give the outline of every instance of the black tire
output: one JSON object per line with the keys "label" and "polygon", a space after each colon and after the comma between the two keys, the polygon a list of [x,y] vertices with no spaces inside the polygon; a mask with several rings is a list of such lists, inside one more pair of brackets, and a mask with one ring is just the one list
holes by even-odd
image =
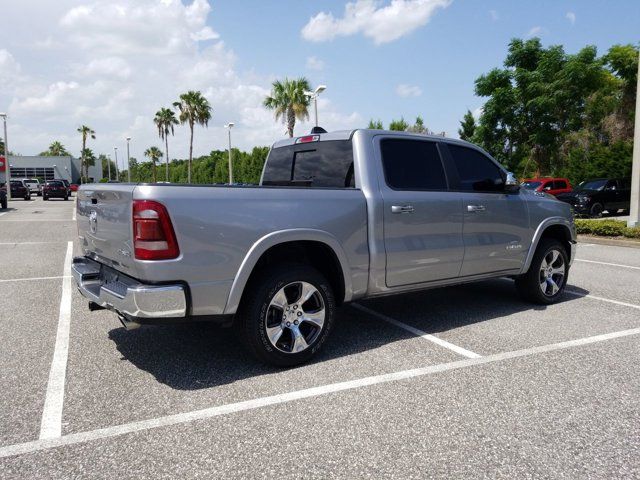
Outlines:
{"label": "black tire", "polygon": [[1,203],[1,208],[3,209],[7,209],[8,203],[6,197]]}
{"label": "black tire", "polygon": [[43,197],[43,201],[47,201],[49,199],[46,195],[44,196]]}
{"label": "black tire", "polygon": [[[569,261],[565,245],[556,239],[548,238],[542,238],[539,243],[528,271],[524,274],[517,277],[515,282],[517,290],[523,299],[534,303],[546,305],[555,303],[560,299],[563,294],[567,281],[569,273]],[[559,289],[553,294],[553,287],[550,283],[545,285],[546,293],[543,293],[542,288],[543,281],[547,282],[543,268],[543,261],[548,260],[552,257],[552,251],[558,252],[564,267],[564,274],[560,283],[557,274],[550,279]],[[561,264],[556,260],[553,265],[558,266]]]}
{"label": "black tire", "polygon": [[591,207],[589,212],[589,216],[592,217],[597,218],[602,217],[603,211],[604,211],[604,207],[601,203],[595,202]]}
{"label": "black tire", "polygon": [[66,195],[64,198],[65,201],[68,201],[69,199],[68,195],[67,197]]}
{"label": "black tire", "polygon": [[[335,319],[335,298],[330,284],[323,275],[309,265],[285,264],[267,270],[257,276],[246,288],[235,322],[236,331],[242,342],[255,357],[262,362],[281,367],[292,367],[306,362],[320,350],[331,332]],[[321,328],[302,320],[298,326],[285,327],[286,319],[297,322],[296,318],[304,318],[307,310],[314,310],[314,304],[316,312],[324,308],[324,320]],[[299,299],[293,298],[302,294],[303,282],[314,287],[315,291],[308,301],[300,303],[300,310],[294,310]],[[287,311],[271,304],[281,290],[287,294]],[[303,335],[305,349],[298,352],[293,352],[295,344],[294,328]],[[267,334],[267,328],[271,323],[271,328],[280,328],[281,332],[274,345]],[[322,306],[317,295],[321,297]],[[303,313],[302,317],[294,316]]]}

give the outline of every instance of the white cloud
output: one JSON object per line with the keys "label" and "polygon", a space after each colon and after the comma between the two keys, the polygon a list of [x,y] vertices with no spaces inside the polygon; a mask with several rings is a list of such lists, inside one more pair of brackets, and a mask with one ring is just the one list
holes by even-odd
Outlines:
{"label": "white cloud", "polygon": [[[236,122],[233,144],[241,148],[270,144],[284,135],[284,127],[261,105],[273,78],[251,71],[238,71],[236,54],[216,35],[210,7],[206,0],[97,0],[86,2],[82,0],[31,0],[41,5],[50,21],[41,23],[36,35],[26,38],[18,22],[7,21],[7,38],[22,38],[28,41],[22,49],[0,50],[0,105],[8,106],[12,149],[27,155],[43,151],[54,140],[61,140],[71,152],[80,152],[80,138],[75,129],[83,123],[95,129],[98,137],[89,144],[96,153],[113,153],[113,145],[125,148],[125,137],[131,134],[131,155],[141,160],[146,147],[162,144],[152,121],[155,111],[176,101],[179,94],[191,89],[201,90],[213,106],[213,116],[208,129],[197,127],[194,136],[194,153],[199,156],[215,148],[226,148],[227,137],[223,125],[230,121]],[[342,129],[360,126],[364,123],[357,112],[343,112],[323,95],[319,102],[319,117],[326,129]],[[188,127],[179,126],[170,141],[171,158],[185,158],[188,153]],[[7,11],[3,11],[4,18],[24,18],[27,14],[22,2],[11,2]],[[296,133],[309,132],[311,121],[296,124]]]}
{"label": "white cloud", "polygon": [[312,70],[319,71],[323,70],[325,65],[324,61],[321,60],[314,56],[311,56],[307,58],[306,63],[306,67],[308,70]]}
{"label": "white cloud", "polygon": [[438,8],[446,8],[452,0],[392,0],[390,4],[383,6],[378,0],[358,0],[346,4],[343,18],[335,18],[332,13],[321,12],[312,17],[303,28],[301,34],[304,39],[315,42],[328,41],[340,36],[348,36],[360,33],[373,40],[375,44],[382,44],[396,40],[427,24]]}
{"label": "white cloud", "polygon": [[491,18],[494,22],[498,20],[499,19],[499,15],[497,11],[495,10],[490,10],[489,13]]}
{"label": "white cloud", "polygon": [[399,84],[396,88],[396,92],[398,96],[403,97],[417,97],[422,95],[422,91],[420,87],[413,85],[403,84]]}
{"label": "white cloud", "polygon": [[543,27],[539,26],[534,26],[528,31],[527,35],[528,37],[532,37],[537,36],[543,33],[544,31]]}
{"label": "white cloud", "polygon": [[565,16],[569,21],[572,25],[574,25],[576,20],[576,15],[574,12],[570,11],[568,11]]}

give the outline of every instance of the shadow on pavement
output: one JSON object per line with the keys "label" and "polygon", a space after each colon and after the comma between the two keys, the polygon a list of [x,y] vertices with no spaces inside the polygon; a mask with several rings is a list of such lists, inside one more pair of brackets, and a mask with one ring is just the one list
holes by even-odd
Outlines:
{"label": "shadow on pavement", "polygon": [[[245,350],[231,329],[208,323],[193,323],[173,326],[149,326],[130,331],[119,328],[109,331],[109,338],[113,341],[124,360],[151,374],[160,382],[178,390],[197,390],[235,382],[245,378],[275,373],[282,370],[258,362]],[[527,303],[520,300],[511,281],[500,279],[462,286],[442,288],[366,301],[364,305],[376,311],[412,325],[429,333],[437,333],[528,310],[544,310],[549,307]],[[348,306],[339,309],[336,324],[329,340],[312,364],[331,359],[350,356],[409,338],[415,338],[412,334]],[[570,285],[571,291],[585,296],[589,292]],[[579,297],[566,294],[560,302],[569,302]]]}

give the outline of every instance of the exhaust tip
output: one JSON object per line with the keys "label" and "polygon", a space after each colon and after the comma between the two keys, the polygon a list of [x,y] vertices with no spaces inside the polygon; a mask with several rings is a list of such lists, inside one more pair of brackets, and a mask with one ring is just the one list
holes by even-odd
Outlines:
{"label": "exhaust tip", "polygon": [[125,330],[129,331],[134,330],[142,326],[138,323],[131,321],[120,315],[119,314],[118,318],[121,323],[125,329]]}

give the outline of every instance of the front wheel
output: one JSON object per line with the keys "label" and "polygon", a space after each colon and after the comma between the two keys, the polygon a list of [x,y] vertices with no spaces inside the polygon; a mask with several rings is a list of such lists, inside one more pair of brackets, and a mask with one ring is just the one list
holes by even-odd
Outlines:
{"label": "front wheel", "polygon": [[326,340],[333,326],[335,314],[335,301],[332,289],[328,281],[314,268],[305,265],[286,264],[277,267],[261,275],[248,285],[236,321],[236,326],[241,339],[255,357],[266,363],[283,367],[295,366],[307,361],[318,352]]}
{"label": "front wheel", "polygon": [[66,201],[68,201],[69,197],[67,196],[65,196],[64,199]]}
{"label": "front wheel", "polygon": [[45,195],[44,197],[43,195],[43,201],[47,201],[48,199],[49,198]]}
{"label": "front wheel", "polygon": [[600,203],[594,203],[590,209],[590,216],[596,218],[602,217],[604,209],[604,206]]}
{"label": "front wheel", "polygon": [[521,296],[528,301],[540,304],[551,304],[557,302],[564,292],[569,272],[569,261],[565,247],[556,239],[541,239],[528,271],[516,279],[516,287]]}

